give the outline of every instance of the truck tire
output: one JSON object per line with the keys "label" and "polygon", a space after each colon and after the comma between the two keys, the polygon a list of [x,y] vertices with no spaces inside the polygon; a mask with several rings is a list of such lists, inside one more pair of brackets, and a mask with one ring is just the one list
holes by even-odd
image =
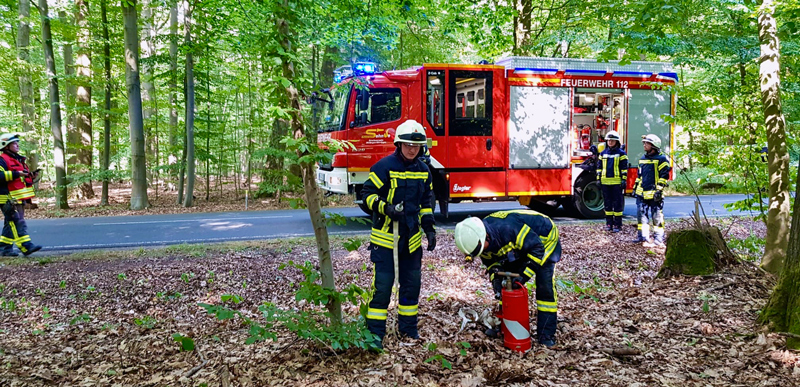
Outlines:
{"label": "truck tire", "polygon": [[575,182],[572,198],[566,202],[568,208],[575,216],[592,219],[595,219],[604,217],[604,202],[602,192],[598,183],[594,177],[589,173],[582,173]]}

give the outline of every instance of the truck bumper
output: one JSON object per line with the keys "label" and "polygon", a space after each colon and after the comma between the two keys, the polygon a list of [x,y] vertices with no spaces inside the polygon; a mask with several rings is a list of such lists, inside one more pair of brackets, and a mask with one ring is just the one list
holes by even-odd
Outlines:
{"label": "truck bumper", "polygon": [[346,168],[335,168],[331,171],[328,171],[317,169],[317,182],[321,189],[334,193],[341,194],[348,194],[348,174]]}

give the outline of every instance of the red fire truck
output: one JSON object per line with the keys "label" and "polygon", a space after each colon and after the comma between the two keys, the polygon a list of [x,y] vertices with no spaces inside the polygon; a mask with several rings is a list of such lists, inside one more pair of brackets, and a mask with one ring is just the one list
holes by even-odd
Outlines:
{"label": "red fire truck", "polygon": [[394,150],[393,140],[395,127],[406,120],[415,119],[426,128],[435,195],[441,212],[447,215],[447,203],[465,200],[517,200],[523,205],[538,209],[543,205],[563,205],[581,217],[603,216],[603,201],[591,162],[593,146],[601,147],[606,131],[617,130],[626,145],[631,164],[627,192],[631,192],[639,158],[644,154],[641,136],[652,132],[662,139],[662,151],[671,157],[674,125],[668,117],[674,115],[675,97],[668,86],[676,84],[677,76],[670,63],[646,62],[619,63],[580,59],[509,57],[490,65],[428,64],[410,69],[370,74],[358,70],[369,66],[358,65],[353,78],[343,80],[330,90],[330,100],[321,116],[320,143],[332,139],[349,141],[355,148],[334,154],[331,164],[319,165],[318,182],[324,190],[341,194],[358,194],[373,164]]}

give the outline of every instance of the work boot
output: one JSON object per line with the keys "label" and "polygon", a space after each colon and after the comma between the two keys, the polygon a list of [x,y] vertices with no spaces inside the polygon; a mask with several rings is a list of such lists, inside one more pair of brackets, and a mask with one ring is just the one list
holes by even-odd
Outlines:
{"label": "work boot", "polygon": [[416,340],[420,339],[420,337],[417,330],[412,332],[400,332],[402,338],[403,337],[408,338]]}
{"label": "work boot", "polygon": [[14,252],[12,244],[2,244],[2,248],[0,250],[0,256],[10,257],[14,257],[19,256],[19,254],[15,252]]}
{"label": "work boot", "polygon": [[26,242],[22,244],[22,248],[20,249],[26,257],[40,250],[41,250],[42,246],[33,244],[32,242]]}
{"label": "work boot", "polygon": [[611,232],[613,229],[614,228],[610,225],[606,225],[605,227],[605,231],[607,232]]}
{"label": "work boot", "polygon": [[501,332],[500,329],[488,328],[484,331],[484,332],[486,336],[493,338],[498,338],[501,336]]}
{"label": "work boot", "polygon": [[648,241],[644,238],[642,237],[638,237],[633,240],[630,242],[636,244]]}
{"label": "work boot", "polygon": [[617,233],[621,232],[621,228],[617,227],[615,227],[610,231],[613,233]]}
{"label": "work boot", "polygon": [[556,345],[556,342],[555,337],[549,336],[551,337],[540,337],[538,341],[540,345],[541,344],[548,348],[550,348]]}

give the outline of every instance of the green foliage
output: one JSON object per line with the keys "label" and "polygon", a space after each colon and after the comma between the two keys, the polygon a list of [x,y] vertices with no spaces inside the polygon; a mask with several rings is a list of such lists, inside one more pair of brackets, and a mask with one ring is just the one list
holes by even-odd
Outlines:
{"label": "green foliage", "polygon": [[[437,353],[423,361],[426,363],[439,362],[443,368],[452,370],[452,363],[441,354]],[[438,346],[436,343],[430,342],[427,347],[428,351],[436,353]]]}
{"label": "green foliage", "polygon": [[91,321],[92,319],[91,315],[84,313],[81,314],[71,319],[69,323],[70,325],[74,325],[82,323]]}
{"label": "green foliage", "polygon": [[344,248],[349,252],[355,251],[359,249],[363,243],[361,239],[357,238],[348,238],[343,244]]}
{"label": "green foliage", "polygon": [[596,302],[599,301],[598,295],[602,292],[607,291],[608,287],[604,286],[599,280],[599,278],[595,276],[591,282],[578,283],[569,279],[561,278],[556,278],[556,286],[559,291],[571,292],[578,294],[578,299],[589,298]]}
{"label": "green foliage", "polygon": [[765,247],[765,240],[751,232],[752,233],[743,239],[733,238],[728,241],[728,246],[741,257],[754,261],[760,259]]}
{"label": "green foliage", "polygon": [[244,299],[240,296],[235,294],[225,294],[221,296],[221,301],[222,303],[226,303],[229,301],[233,303],[233,304],[237,304],[241,303]]}
{"label": "green foliage", "polygon": [[[367,330],[363,320],[363,315],[366,311],[367,292],[352,283],[342,292],[324,288],[318,283],[319,273],[309,261],[300,265],[291,261],[280,266],[281,270],[292,268],[302,272],[304,280],[298,283],[298,290],[294,298],[312,306],[311,310],[283,310],[270,303],[264,303],[258,307],[262,315],[262,320],[252,319],[239,311],[230,309],[224,306],[201,303],[197,304],[220,320],[241,319],[249,328],[246,344],[277,339],[277,329],[285,329],[295,334],[298,338],[324,345],[335,351],[357,348],[366,349],[371,348],[376,337]],[[333,300],[337,300],[343,303],[348,302],[359,306],[362,313],[362,317],[337,324],[329,323],[331,317],[330,312],[322,312],[313,308],[327,304]],[[230,297],[222,296],[222,302],[235,301],[235,296]]]}
{"label": "green foliage", "polygon": [[189,352],[194,351],[195,347],[193,339],[189,337],[176,333],[172,335],[173,340],[180,344],[180,350]]}
{"label": "green foliage", "polygon": [[154,317],[147,315],[146,315],[141,318],[135,318],[134,320],[134,324],[135,324],[142,327],[146,329],[150,329],[154,328],[157,323],[157,321]]}

